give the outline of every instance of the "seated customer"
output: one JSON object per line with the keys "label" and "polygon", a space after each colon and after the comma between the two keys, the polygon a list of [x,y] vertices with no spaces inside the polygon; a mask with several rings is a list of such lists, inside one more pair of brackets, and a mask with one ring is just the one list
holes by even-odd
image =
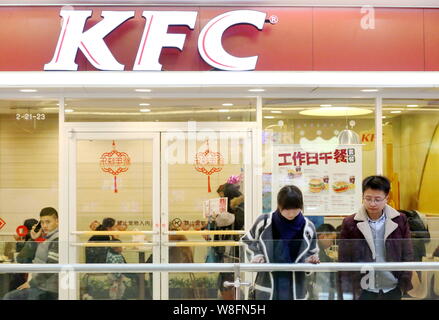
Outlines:
{"label": "seated customer", "polygon": [[[106,263],[108,248],[106,247],[86,247],[85,252],[85,257],[86,263]],[[116,230],[116,223],[115,219],[111,218],[106,218],[102,220],[102,224],[97,225],[94,231],[112,231]],[[115,237],[108,235],[93,235],[87,242],[109,242],[115,239]],[[95,226],[95,221],[91,224]]]}
{"label": "seated customer", "polygon": [[[333,272],[314,272],[311,278],[311,282],[312,292],[311,299],[320,300],[334,300],[336,295],[336,274]],[[329,248],[334,244],[336,237],[336,229],[330,224],[321,224],[317,229],[317,234],[319,250],[319,256],[320,262],[327,263],[334,262],[334,259],[329,256],[326,251]]]}
{"label": "seated customer", "polygon": [[[126,288],[125,282],[124,282],[127,278],[124,274],[120,273],[109,273],[107,277],[110,283],[109,296],[110,299],[123,299]],[[126,263],[126,260],[122,253],[123,249],[122,247],[110,247],[107,252],[106,263]],[[121,242],[117,239],[111,240],[115,242]]]}
{"label": "seated customer", "polygon": [[[53,207],[47,207],[42,209],[40,213],[41,229],[37,232],[35,232],[35,226],[32,227],[31,234],[32,238],[36,239],[42,236],[44,241],[38,243],[34,259],[31,263],[40,264],[52,263],[57,264],[59,260],[58,257],[58,213]],[[17,289],[6,294],[3,299],[6,300],[54,300],[58,299],[58,274],[42,273],[33,274],[32,279],[18,287]]]}
{"label": "seated customer", "polygon": [[[37,246],[37,242],[32,239],[29,231],[31,230],[34,225],[38,224],[38,221],[35,219],[26,219],[23,224],[28,230],[29,230],[25,236],[21,236],[15,235],[14,237],[16,241],[15,250],[17,254],[15,261],[18,263],[32,263],[33,258],[34,259]],[[11,278],[10,285],[10,290],[13,290],[21,285],[27,281],[28,277],[28,273],[14,273]]]}
{"label": "seated customer", "polygon": [[321,262],[335,262],[333,261],[335,260],[328,256],[325,250],[329,248],[334,244],[336,237],[336,229],[330,224],[322,224],[317,228],[318,244],[320,249],[319,254],[319,258]]}
{"label": "seated customer", "polygon": [[25,220],[23,225],[29,230],[25,236],[23,237],[16,235],[15,238],[17,242],[16,245],[16,253],[18,253],[16,258],[16,262],[21,263],[31,263],[34,258],[37,245],[37,243],[33,241],[31,237],[30,230],[32,230],[33,226],[37,225],[38,221],[32,218]]}

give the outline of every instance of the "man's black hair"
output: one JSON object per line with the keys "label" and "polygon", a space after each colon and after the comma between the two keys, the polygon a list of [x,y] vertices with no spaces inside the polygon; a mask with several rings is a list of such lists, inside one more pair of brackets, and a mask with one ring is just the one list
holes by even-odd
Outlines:
{"label": "man's black hair", "polygon": [[322,224],[316,229],[317,233],[331,233],[336,232],[336,230],[333,225],[329,224]]}
{"label": "man's black hair", "polygon": [[56,219],[58,219],[58,214],[56,210],[52,207],[46,207],[42,209],[41,209],[40,213],[40,217],[47,216],[55,216]]}
{"label": "man's black hair", "polygon": [[281,188],[279,192],[278,191],[277,200],[278,207],[280,210],[287,209],[285,210],[294,209],[303,209],[303,196],[301,190],[297,187],[293,185],[289,185],[282,188]]}
{"label": "man's black hair", "polygon": [[383,176],[380,176],[376,175],[374,176],[370,176],[364,179],[362,183],[362,192],[364,193],[367,189],[378,190],[383,191],[386,195],[387,196],[389,194],[390,190],[390,183],[389,179]]}

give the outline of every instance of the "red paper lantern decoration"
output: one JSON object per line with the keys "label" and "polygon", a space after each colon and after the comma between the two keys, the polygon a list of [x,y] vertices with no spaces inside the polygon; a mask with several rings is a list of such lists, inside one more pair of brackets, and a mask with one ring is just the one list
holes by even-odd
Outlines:
{"label": "red paper lantern decoration", "polygon": [[120,173],[128,171],[131,162],[130,158],[127,153],[117,151],[116,148],[115,141],[113,141],[113,149],[111,152],[103,153],[100,159],[100,164],[102,171],[112,174],[114,177],[114,192],[116,193],[118,192],[117,185],[117,177]]}
{"label": "red paper lantern decoration", "polygon": [[200,172],[208,176],[208,192],[211,192],[210,175],[217,172],[220,172],[224,163],[222,155],[218,152],[213,152],[209,150],[209,143],[210,142],[206,141],[207,147],[206,151],[197,153],[195,157],[195,169]]}

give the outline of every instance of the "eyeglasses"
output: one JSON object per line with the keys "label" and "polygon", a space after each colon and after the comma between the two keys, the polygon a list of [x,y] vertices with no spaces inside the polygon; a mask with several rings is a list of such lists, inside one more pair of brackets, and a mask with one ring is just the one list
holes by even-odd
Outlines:
{"label": "eyeglasses", "polygon": [[364,201],[370,203],[368,204],[376,203],[374,204],[379,204],[385,201],[387,199],[385,198],[382,199],[378,198],[373,199],[371,198],[363,198]]}

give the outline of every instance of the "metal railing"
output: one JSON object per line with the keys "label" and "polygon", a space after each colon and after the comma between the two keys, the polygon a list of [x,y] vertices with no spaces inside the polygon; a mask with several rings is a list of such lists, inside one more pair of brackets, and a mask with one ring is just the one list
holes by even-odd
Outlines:
{"label": "metal railing", "polygon": [[129,273],[174,272],[229,272],[234,274],[235,282],[225,281],[224,287],[235,287],[235,299],[241,300],[241,286],[248,286],[252,283],[246,282],[241,282],[241,272],[248,272],[298,271],[332,272],[341,271],[408,271],[439,271],[439,261],[437,262],[403,262],[381,263],[327,263],[313,264],[305,263],[287,264],[263,263],[259,264],[243,263],[192,263],[184,264],[180,263],[162,264],[52,264],[0,264],[0,273],[20,273],[27,272],[50,273],[59,273],[70,274],[75,272],[82,273],[114,273],[118,272]]}
{"label": "metal railing", "polygon": [[289,264],[275,263],[263,263],[259,264],[245,263],[180,263],[158,264],[147,263],[145,264],[0,264],[0,273],[16,273],[31,272],[50,273],[66,271],[102,273],[119,272],[129,273],[150,272],[234,272],[238,266],[240,272],[262,272],[285,271],[304,271],[325,272],[348,271],[362,271],[366,269],[372,269],[376,271],[439,271],[439,261],[437,262],[409,262],[375,263],[322,263],[318,264],[302,263]]}

